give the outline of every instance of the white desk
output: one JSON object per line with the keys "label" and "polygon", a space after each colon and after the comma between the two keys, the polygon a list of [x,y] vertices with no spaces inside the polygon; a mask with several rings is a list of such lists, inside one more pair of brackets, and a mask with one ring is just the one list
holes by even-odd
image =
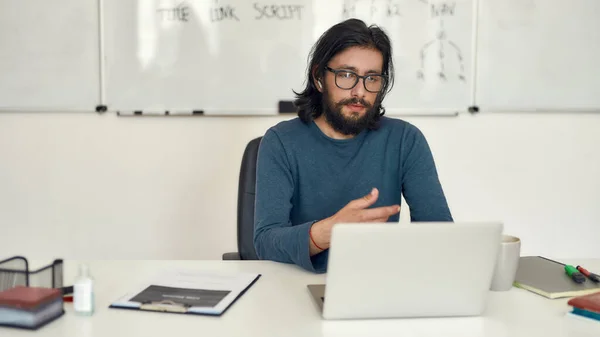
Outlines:
{"label": "white desk", "polygon": [[[152,337],[205,336],[216,337],[221,336],[260,337],[379,336],[512,337],[575,337],[600,336],[600,324],[565,317],[565,313],[569,310],[566,299],[550,300],[526,291],[514,288],[510,292],[490,293],[488,308],[484,316],[468,318],[368,320],[352,321],[325,321],[320,318],[317,308],[309,294],[306,285],[312,283],[324,283],[326,275],[313,275],[294,266],[263,261],[87,261],[96,282],[96,313],[90,317],[80,317],[73,314],[72,303],[65,303],[66,312],[64,316],[35,332],[4,328],[0,329],[0,336],[95,337],[137,336]],[[145,312],[108,308],[109,303],[135,287],[140,283],[148,280],[165,267],[175,267],[210,270],[247,271],[261,273],[262,277],[221,317]],[[65,261],[65,285],[72,284],[77,268],[77,261]],[[591,270],[600,270],[600,260],[566,261],[585,265]]]}

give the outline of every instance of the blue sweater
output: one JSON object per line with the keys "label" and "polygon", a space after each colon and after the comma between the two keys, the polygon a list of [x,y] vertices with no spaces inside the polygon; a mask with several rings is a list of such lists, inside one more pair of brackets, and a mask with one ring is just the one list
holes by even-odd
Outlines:
{"label": "blue sweater", "polygon": [[[328,249],[311,257],[309,251],[309,229],[313,223],[333,215],[352,200],[365,196],[375,187],[379,189],[379,198],[372,207],[400,204],[402,194],[409,206],[412,221],[453,221],[446,199],[439,181],[433,157],[425,137],[418,128],[402,120],[382,117],[380,128],[376,130],[365,130],[351,139],[337,140],[326,136],[313,121],[306,125],[298,118],[282,122],[267,130],[261,142],[258,155],[256,183],[254,245],[259,258],[286,263],[294,263],[307,270],[321,274],[327,271]],[[399,222],[399,213],[389,218],[389,222]]]}

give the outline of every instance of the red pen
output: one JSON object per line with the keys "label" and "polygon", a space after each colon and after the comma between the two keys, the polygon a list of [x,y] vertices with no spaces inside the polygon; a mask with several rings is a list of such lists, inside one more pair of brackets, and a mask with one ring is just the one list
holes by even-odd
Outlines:
{"label": "red pen", "polygon": [[63,296],[63,302],[73,302],[73,296],[69,295],[70,296]]}
{"label": "red pen", "polygon": [[577,270],[579,271],[585,276],[591,280],[596,283],[599,283],[600,281],[600,276],[596,274],[592,273],[580,266],[577,266]]}

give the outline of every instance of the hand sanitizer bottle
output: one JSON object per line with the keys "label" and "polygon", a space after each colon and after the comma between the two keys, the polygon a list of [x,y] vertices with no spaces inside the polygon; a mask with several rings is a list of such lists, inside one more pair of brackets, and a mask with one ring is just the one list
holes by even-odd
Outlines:
{"label": "hand sanitizer bottle", "polygon": [[74,310],[77,314],[89,316],[94,313],[94,281],[89,272],[88,266],[82,263],[79,267],[79,273],[74,283],[73,290],[73,304]]}

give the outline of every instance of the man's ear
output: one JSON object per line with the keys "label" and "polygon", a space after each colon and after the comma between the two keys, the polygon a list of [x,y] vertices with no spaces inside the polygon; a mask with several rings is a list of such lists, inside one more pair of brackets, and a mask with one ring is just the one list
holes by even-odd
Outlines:
{"label": "man's ear", "polygon": [[323,84],[322,80],[315,78],[314,80],[314,84],[319,92],[322,92],[323,90]]}
{"label": "man's ear", "polygon": [[316,66],[314,66],[312,70],[312,74],[313,82],[316,87],[318,91],[322,92],[323,90],[323,83],[321,79],[317,77],[317,71],[318,67]]}

